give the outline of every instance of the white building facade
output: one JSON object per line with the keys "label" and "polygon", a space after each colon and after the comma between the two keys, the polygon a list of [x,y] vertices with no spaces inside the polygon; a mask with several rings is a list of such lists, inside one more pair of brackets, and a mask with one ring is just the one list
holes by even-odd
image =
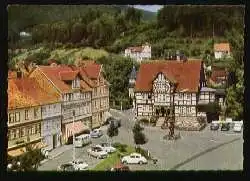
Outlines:
{"label": "white building facade", "polygon": [[151,47],[147,42],[146,44],[141,46],[142,47],[129,47],[126,49],[125,50],[125,56],[128,57],[129,57],[136,60],[136,61],[140,63],[144,60],[148,60],[151,59]]}
{"label": "white building facade", "polygon": [[43,141],[47,147],[48,150],[51,150],[60,146],[61,144],[61,103],[56,103],[54,104],[42,105],[42,118],[43,120],[41,124],[41,136],[43,137]]}

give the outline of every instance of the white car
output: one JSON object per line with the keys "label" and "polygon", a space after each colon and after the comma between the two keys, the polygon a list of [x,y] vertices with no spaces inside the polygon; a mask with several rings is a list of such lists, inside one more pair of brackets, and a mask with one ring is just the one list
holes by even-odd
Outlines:
{"label": "white car", "polygon": [[110,144],[106,143],[102,143],[97,145],[94,147],[99,147],[100,148],[108,153],[112,153],[116,151],[116,148],[112,147]]}
{"label": "white car", "polygon": [[243,125],[239,122],[240,123],[234,123],[233,131],[236,132],[241,132],[242,130]]}
{"label": "white car", "polygon": [[88,155],[91,156],[92,156],[99,159],[107,158],[108,157],[108,153],[99,147],[91,147],[91,148],[87,150]]}
{"label": "white car", "polygon": [[91,138],[98,138],[102,136],[103,134],[102,130],[100,129],[95,129],[91,131],[90,134]]}
{"label": "white car", "polygon": [[75,170],[87,170],[88,168],[88,164],[82,160],[79,159],[77,160],[72,161],[72,165],[73,165]]}
{"label": "white car", "polygon": [[122,163],[125,164],[147,164],[147,159],[145,157],[138,153],[133,153],[127,156],[124,156],[121,160]]}

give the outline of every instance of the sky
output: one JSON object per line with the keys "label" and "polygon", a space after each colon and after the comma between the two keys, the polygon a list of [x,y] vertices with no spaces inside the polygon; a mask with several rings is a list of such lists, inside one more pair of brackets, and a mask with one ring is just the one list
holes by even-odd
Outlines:
{"label": "sky", "polygon": [[140,9],[146,10],[148,11],[157,12],[161,7],[162,9],[162,5],[136,5],[133,7]]}

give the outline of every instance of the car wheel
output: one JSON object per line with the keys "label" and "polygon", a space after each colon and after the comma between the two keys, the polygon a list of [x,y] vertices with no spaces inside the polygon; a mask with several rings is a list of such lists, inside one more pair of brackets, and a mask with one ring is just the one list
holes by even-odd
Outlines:
{"label": "car wheel", "polygon": [[137,162],[141,165],[144,163],[141,161]]}

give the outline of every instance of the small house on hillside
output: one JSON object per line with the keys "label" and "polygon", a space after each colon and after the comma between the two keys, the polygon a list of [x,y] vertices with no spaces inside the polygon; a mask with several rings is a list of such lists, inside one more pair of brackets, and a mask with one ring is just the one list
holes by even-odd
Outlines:
{"label": "small house on hillside", "polygon": [[215,59],[221,59],[221,58],[230,56],[231,52],[229,43],[217,43],[215,44],[214,45],[214,53]]}
{"label": "small house on hillside", "polygon": [[141,46],[135,47],[129,47],[125,49],[125,56],[128,57],[135,59],[136,61],[140,63],[141,61],[151,59],[151,46],[147,43]]}
{"label": "small house on hillside", "polygon": [[212,84],[219,86],[225,85],[227,80],[228,74],[226,70],[221,68],[213,67],[212,68],[211,73],[212,71],[211,76],[209,82]]}

